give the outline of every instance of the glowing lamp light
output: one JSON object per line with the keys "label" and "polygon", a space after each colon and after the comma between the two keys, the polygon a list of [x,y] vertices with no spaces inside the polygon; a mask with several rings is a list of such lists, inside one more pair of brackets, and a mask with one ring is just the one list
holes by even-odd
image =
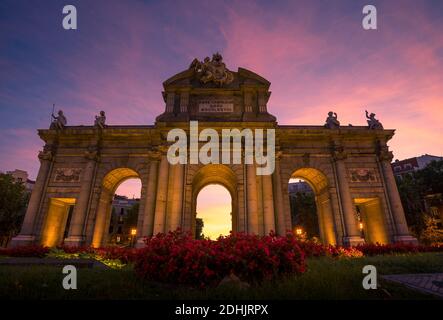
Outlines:
{"label": "glowing lamp light", "polygon": [[363,230],[363,223],[360,222],[359,225],[360,230]]}
{"label": "glowing lamp light", "polygon": [[302,235],[302,231],[303,232],[301,228],[296,228],[296,234],[298,235]]}
{"label": "glowing lamp light", "polygon": [[136,235],[137,231],[136,229],[131,229],[131,235],[134,236]]}

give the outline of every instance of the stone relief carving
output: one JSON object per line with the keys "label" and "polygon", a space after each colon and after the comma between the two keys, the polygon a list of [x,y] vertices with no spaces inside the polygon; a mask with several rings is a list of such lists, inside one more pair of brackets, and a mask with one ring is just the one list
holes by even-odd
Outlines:
{"label": "stone relief carving", "polygon": [[350,169],[349,171],[349,175],[352,182],[378,182],[377,177],[374,169],[364,168],[356,168],[354,169]]}
{"label": "stone relief carving", "polygon": [[57,168],[59,169],[55,169],[55,176],[54,181],[57,182],[79,182],[80,180],[80,176],[82,169],[78,168]]}
{"label": "stone relief carving", "polygon": [[234,77],[233,73],[227,69],[225,64],[221,55],[218,52],[213,55],[212,60],[207,56],[203,61],[199,61],[198,59],[194,59],[190,66],[190,69],[193,69],[201,82],[205,84],[206,83],[212,82],[220,86],[231,83],[233,81]]}

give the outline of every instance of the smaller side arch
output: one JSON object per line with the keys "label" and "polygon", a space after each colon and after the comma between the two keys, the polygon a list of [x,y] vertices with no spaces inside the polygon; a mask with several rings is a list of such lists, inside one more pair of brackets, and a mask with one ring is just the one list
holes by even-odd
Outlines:
{"label": "smaller side arch", "polygon": [[[311,167],[302,167],[297,169],[296,169],[291,173],[290,177],[286,182],[287,184],[291,178],[298,178],[307,182],[314,192],[315,196],[316,207],[320,233],[320,237],[323,243],[335,245],[337,241],[336,227],[334,221],[334,217],[329,190],[330,183],[328,178],[321,170]],[[289,202],[289,193],[286,200]]]}
{"label": "smaller side arch", "polygon": [[101,190],[96,211],[94,227],[93,231],[92,244],[93,247],[100,247],[107,243],[107,230],[109,230],[112,201],[112,197],[119,186],[125,181],[132,178],[140,178],[139,173],[130,168],[125,167],[123,168],[117,168],[110,171],[103,177],[101,184]]}

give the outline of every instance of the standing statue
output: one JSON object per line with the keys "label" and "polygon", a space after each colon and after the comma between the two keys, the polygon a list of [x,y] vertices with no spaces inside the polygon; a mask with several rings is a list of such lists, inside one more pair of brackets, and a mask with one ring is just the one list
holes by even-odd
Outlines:
{"label": "standing statue", "polygon": [[369,129],[383,129],[383,127],[379,120],[375,119],[375,114],[373,113],[372,112],[369,116],[367,110],[365,110],[368,125]]}
{"label": "standing statue", "polygon": [[67,124],[67,120],[65,116],[64,115],[62,110],[60,110],[59,109],[58,114],[56,117],[52,112],[52,118],[54,119],[51,124],[50,127],[50,129],[58,129],[62,130]]}
{"label": "standing statue", "polygon": [[95,121],[94,125],[102,129],[106,127],[106,123],[105,125],[106,120],[106,116],[104,111],[100,111],[100,114],[95,116]]}
{"label": "standing statue", "polygon": [[340,127],[340,123],[337,118],[337,113],[330,111],[329,113],[328,111],[328,116],[326,119],[325,127],[331,129],[337,129]]}

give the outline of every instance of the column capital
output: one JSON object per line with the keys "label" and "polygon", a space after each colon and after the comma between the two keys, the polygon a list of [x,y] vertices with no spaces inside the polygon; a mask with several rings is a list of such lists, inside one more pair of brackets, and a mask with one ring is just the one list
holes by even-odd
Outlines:
{"label": "column capital", "polygon": [[89,160],[96,161],[97,161],[100,159],[99,150],[98,146],[94,145],[88,147],[87,151],[84,152],[84,157]]}
{"label": "column capital", "polygon": [[343,146],[338,144],[333,144],[331,147],[331,153],[334,160],[335,161],[345,160],[347,158],[347,154]]}
{"label": "column capital", "polygon": [[381,146],[378,151],[377,154],[380,161],[388,161],[389,163],[392,162],[393,156],[393,152],[389,150],[388,146]]}
{"label": "column capital", "polygon": [[53,150],[53,146],[49,145],[45,145],[42,151],[40,151],[39,150],[38,157],[40,160],[41,161],[49,161],[53,160],[54,153]]}

